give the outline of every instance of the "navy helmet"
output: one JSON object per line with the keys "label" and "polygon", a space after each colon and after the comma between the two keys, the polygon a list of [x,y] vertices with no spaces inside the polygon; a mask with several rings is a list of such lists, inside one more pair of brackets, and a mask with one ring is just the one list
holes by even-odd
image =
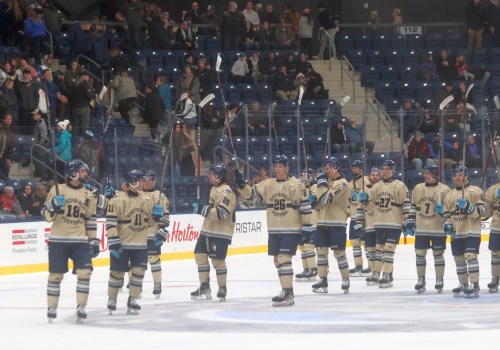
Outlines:
{"label": "navy helmet", "polygon": [[333,156],[326,160],[325,165],[329,165],[332,168],[336,170],[340,168],[340,164],[338,158]]}
{"label": "navy helmet", "polygon": [[422,170],[424,172],[428,172],[434,176],[437,177],[439,176],[439,166],[433,163],[425,166]]}
{"label": "navy helmet", "polygon": [[282,154],[278,154],[274,156],[273,161],[272,160],[273,165],[277,164],[281,164],[285,166],[286,167],[288,167],[288,158],[286,155]]}
{"label": "navy helmet", "polygon": [[363,168],[363,162],[360,160],[352,160],[351,165],[351,167],[357,167],[361,169]]}
{"label": "navy helmet", "polygon": [[370,173],[378,173],[376,174],[380,175],[380,168],[376,166],[372,166],[370,170]]}
{"label": "navy helmet", "polygon": [[463,173],[465,177],[468,177],[468,168],[462,165],[458,165],[460,166],[456,166],[453,170],[453,176],[454,178],[456,174],[461,174]]}
{"label": "navy helmet", "polygon": [[83,168],[89,169],[86,163],[79,159],[74,159],[67,162],[64,169],[65,175],[68,177],[72,177],[72,173],[78,172]]}
{"label": "navy helmet", "polygon": [[314,170],[311,168],[305,168],[301,171],[301,175],[304,174],[304,175],[307,174],[308,176],[312,176],[314,174]]}
{"label": "navy helmet", "polygon": [[391,168],[392,171],[395,171],[396,169],[396,164],[393,160],[389,159],[385,159],[387,160],[384,160],[381,166],[382,167],[387,167]]}
{"label": "navy helmet", "polygon": [[145,171],[143,176],[145,177],[143,178],[152,178],[153,182],[156,178],[156,175],[154,171],[150,169],[149,169]]}
{"label": "navy helmet", "polygon": [[214,164],[212,164],[209,169],[209,173],[212,173],[222,179],[225,179],[227,176],[227,170],[223,163],[216,163]]}
{"label": "navy helmet", "polygon": [[144,173],[141,170],[135,169],[131,170],[125,175],[125,181],[129,184],[136,182],[137,182],[142,178],[144,177]]}

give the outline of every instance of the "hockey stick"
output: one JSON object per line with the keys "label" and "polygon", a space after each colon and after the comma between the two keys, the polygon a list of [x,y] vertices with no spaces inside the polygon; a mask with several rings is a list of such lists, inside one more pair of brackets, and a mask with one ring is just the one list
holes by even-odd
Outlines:
{"label": "hockey stick", "polygon": [[[299,91],[298,99],[297,112],[297,120],[300,125],[302,137],[302,144],[304,156],[304,161],[306,172],[306,181],[308,181],[309,180],[308,175],[308,170],[307,155],[305,137],[303,122],[301,119],[301,104],[302,100],[305,90],[303,86],[301,84]],[[300,166],[300,160],[299,162],[299,168]]]}
{"label": "hockey stick", "polygon": [[107,133],[112,117],[112,114],[114,102],[114,88],[111,88],[110,93],[110,104],[107,111],[106,110],[107,117],[106,121],[103,126],[103,133],[101,137],[96,155],[96,157],[94,161],[91,169],[91,173],[93,174],[97,165],[100,155],[104,142],[105,137]]}
{"label": "hockey stick", "polygon": [[[331,121],[330,112],[327,117],[328,123],[327,130],[325,148],[324,155],[325,159],[328,155],[329,156],[331,137]],[[339,111],[340,117],[342,112],[342,107],[349,101],[351,97],[348,95],[346,95],[335,108],[335,112],[338,108]]]}
{"label": "hockey stick", "polygon": [[[485,107],[484,109],[485,115],[485,119],[487,123],[488,130],[490,138],[490,144],[492,151],[488,153],[488,157],[487,157],[485,166],[483,171],[483,175],[480,187],[482,188],[486,175],[489,164],[489,158],[493,155],[498,178],[500,183],[500,170],[498,162],[497,153],[495,142],[495,137],[493,134],[488,111]],[[493,100],[496,107],[498,111],[500,108],[500,101],[498,96],[494,96]]]}
{"label": "hockey stick", "polygon": [[[199,104],[198,109],[197,131],[196,140],[198,149],[197,156],[197,199],[199,203],[200,197],[200,183],[201,159],[200,155],[201,139],[201,114],[204,106],[215,98],[215,96],[213,93],[209,93]],[[165,163],[168,161],[165,159]]]}
{"label": "hockey stick", "polygon": [[[164,180],[166,173],[167,165],[169,157],[170,152],[172,147],[172,143],[173,135],[171,135],[169,139],[169,141],[168,145],[163,145],[167,148],[165,152],[164,164],[163,165],[161,180],[160,185],[159,187],[160,193],[157,204],[159,205],[160,203]],[[199,198],[199,179],[198,181],[198,200]]]}
{"label": "hockey stick", "polygon": [[56,195],[59,196],[60,192],[59,193],[58,179],[56,165],[56,160],[55,141],[55,128],[52,128],[51,143],[52,162],[53,174],[55,185],[56,191]]}
{"label": "hockey stick", "polygon": [[440,130],[439,128],[440,134],[439,143],[440,147],[439,158],[439,175],[442,176],[444,163],[443,165],[444,151],[444,135],[443,131],[444,119],[444,108],[450,103],[454,100],[454,96],[450,95],[443,100],[438,107],[440,112]]}
{"label": "hockey stick", "polygon": [[471,83],[468,87],[466,91],[465,97],[465,101],[467,104],[469,94],[472,89],[473,89],[474,85],[474,83]]}

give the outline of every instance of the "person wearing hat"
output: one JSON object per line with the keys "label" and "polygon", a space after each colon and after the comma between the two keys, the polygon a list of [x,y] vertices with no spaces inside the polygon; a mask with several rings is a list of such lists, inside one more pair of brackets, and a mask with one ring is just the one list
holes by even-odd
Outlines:
{"label": "person wearing hat", "polygon": [[194,61],[193,55],[189,52],[184,55],[184,60],[183,64],[182,69],[184,72],[184,67],[188,66],[191,68],[192,72],[196,72],[198,68]]}
{"label": "person wearing hat", "polygon": [[10,169],[12,165],[12,161],[14,154],[14,132],[12,126],[12,117],[7,114],[3,118],[0,123],[0,180],[7,180],[9,175]]}
{"label": "person wearing hat", "polygon": [[[357,125],[355,120],[351,119],[345,126],[345,133],[347,140],[349,146],[350,152],[354,153],[355,152],[361,152],[363,145],[363,137],[365,125]],[[374,151],[375,143],[372,141],[365,140],[366,148],[366,152],[370,154]]]}
{"label": "person wearing hat", "polygon": [[[77,146],[75,151],[74,158],[78,158],[80,159],[90,166],[90,169],[94,168],[93,174],[89,170],[89,175],[96,178],[100,178],[100,171],[102,167],[104,159],[103,158],[104,152],[101,150],[97,164],[95,162],[97,157],[97,152],[99,145],[96,140],[93,131],[89,129],[84,131],[82,136],[81,143]],[[94,167],[94,162],[95,164],[95,168]]]}
{"label": "person wearing hat", "polygon": [[239,53],[238,59],[234,62],[231,69],[230,78],[230,82],[235,84],[240,83],[251,83],[252,81],[248,64],[245,53],[241,52],[243,53]]}
{"label": "person wearing hat", "polygon": [[311,59],[312,55],[312,41],[313,35],[314,21],[311,15],[311,10],[308,8],[303,8],[302,15],[299,21],[299,31],[300,47],[302,52],[306,54],[308,59]]}
{"label": "person wearing hat", "polygon": [[69,98],[71,106],[71,121],[75,129],[75,135],[81,135],[82,131],[89,128],[90,122],[90,103],[95,97],[95,92],[90,82],[90,74],[86,71],[82,71],[80,77],[79,82],[75,85],[70,86],[69,91]]}
{"label": "person wearing hat", "polygon": [[1,115],[6,115],[8,114],[12,116],[15,125],[19,124],[18,123],[19,111],[19,106],[17,98],[14,89],[14,83],[15,77],[13,80],[11,76],[8,76],[4,82],[0,89],[0,103],[2,103],[5,109]]}
{"label": "person wearing hat", "polygon": [[57,123],[56,130],[58,134],[57,139],[55,150],[56,154],[66,162],[72,160],[72,151],[71,153],[72,145],[72,135],[67,129],[69,123],[68,119]]}
{"label": "person wearing hat", "polygon": [[29,68],[25,68],[22,72],[23,79],[17,81],[14,85],[17,99],[19,103],[19,113],[18,126],[20,127],[19,132],[20,134],[29,135],[32,130],[33,123],[31,113],[33,110],[39,106],[40,96],[38,92],[39,88],[38,84],[32,80],[32,72]]}
{"label": "person wearing hat", "polygon": [[49,147],[49,141],[47,124],[43,118],[41,113],[39,109],[35,109],[32,113],[33,119],[35,121],[34,140],[36,145],[41,147],[33,147],[33,155],[35,160],[33,161],[37,175],[40,176],[42,182],[45,182],[49,180],[47,169],[44,165],[48,163],[48,157],[47,150]]}
{"label": "person wearing hat", "polygon": [[118,109],[122,118],[126,123],[130,125],[130,116],[129,114],[132,107],[137,98],[137,93],[135,83],[128,71],[119,71],[114,77],[112,81],[110,81],[109,86],[114,89],[114,93],[115,103],[118,103]]}
{"label": "person wearing hat", "polygon": [[379,14],[378,16],[378,11],[375,9],[369,13],[368,25],[369,23],[370,27],[370,32],[374,34],[376,34],[377,33],[379,28],[378,25],[380,21]]}
{"label": "person wearing hat", "polygon": [[189,51],[198,48],[198,46],[195,33],[189,21],[184,20],[178,28],[176,32],[176,39],[182,50],[187,50]]}
{"label": "person wearing hat", "polygon": [[317,5],[318,9],[318,16],[320,39],[320,47],[317,59],[324,59],[324,52],[327,46],[328,46],[329,53],[328,57],[335,59],[336,55],[335,36],[337,31],[335,18],[335,14],[332,10],[331,12],[327,9],[325,4],[321,2]]}

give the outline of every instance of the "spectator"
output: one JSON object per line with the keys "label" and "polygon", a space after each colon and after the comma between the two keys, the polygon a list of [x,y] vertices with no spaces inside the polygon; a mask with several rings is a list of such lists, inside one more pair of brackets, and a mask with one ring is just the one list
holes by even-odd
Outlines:
{"label": "spectator", "polygon": [[265,109],[262,109],[260,103],[257,101],[255,101],[250,104],[250,107],[248,113],[248,123],[249,123],[248,127],[251,135],[256,136],[269,136],[268,123],[268,119],[267,114]]}
{"label": "spectator", "polygon": [[177,48],[176,37],[175,33],[173,30],[173,26],[170,21],[167,13],[163,13],[161,19],[161,26],[159,32],[159,48],[163,50],[172,50]]}
{"label": "spectator", "polygon": [[277,43],[281,49],[296,49],[297,47],[297,43],[295,40],[295,36],[291,28],[285,23],[285,19],[282,19],[280,24],[275,30],[275,36]]}
{"label": "spectator", "polygon": [[82,71],[79,80],[76,85],[72,85],[70,88],[69,100],[71,105],[71,122],[75,129],[76,135],[81,135],[82,131],[88,129],[90,125],[90,103],[95,97],[95,93],[90,81],[90,74],[86,71]]}
{"label": "spectator", "polygon": [[124,16],[126,18],[128,31],[130,42],[131,47],[135,50],[142,50],[143,46],[142,29],[144,17],[143,14],[144,8],[144,4],[139,0],[130,0],[122,6],[121,12]]}
{"label": "spectator", "polygon": [[[68,124],[69,126],[69,121],[65,120],[65,121],[58,122],[56,128],[58,135],[57,135],[55,151],[57,155],[61,158],[66,162],[70,161],[72,158],[72,134],[67,130]],[[65,167],[63,163],[60,173],[64,174],[63,168]]]}
{"label": "spectator", "polygon": [[472,123],[473,116],[469,111],[466,106],[465,102],[461,101],[459,101],[457,105],[457,109],[456,122],[460,124],[459,125],[460,130],[467,132],[471,131],[470,130],[470,126]]}
{"label": "spectator", "polygon": [[432,52],[425,53],[422,59],[422,63],[420,65],[420,76],[422,80],[429,82],[436,80],[440,79],[439,78],[436,65],[433,61],[433,56]]}
{"label": "spectator", "polygon": [[458,109],[454,112],[447,113],[444,118],[445,125],[444,126],[444,131],[448,133],[460,133],[460,127],[459,123],[461,122],[462,118],[465,118],[464,109],[465,108],[456,108]]}
{"label": "spectator", "polygon": [[457,74],[457,71],[452,59],[449,56],[449,54],[447,50],[443,49],[441,51],[437,66],[437,72],[440,80],[449,81],[453,80]]}
{"label": "spectator", "polygon": [[197,74],[199,82],[199,91],[200,99],[204,98],[209,94],[213,92],[212,87],[215,82],[215,77],[213,73],[209,68],[206,63],[206,59],[204,57],[200,57],[197,62],[198,68]]}
{"label": "spectator", "polygon": [[6,186],[3,193],[0,197],[0,211],[10,214],[14,214],[20,218],[25,218],[26,214],[22,210],[20,205],[14,193],[14,189],[10,186]]}
{"label": "spectator", "polygon": [[[200,24],[200,18],[201,16],[199,12],[199,5],[197,2],[193,2],[191,6],[191,9],[187,11],[182,11],[182,20],[184,21],[188,21],[191,23],[189,24],[193,24],[197,25]],[[196,32],[196,27],[194,31]]]}
{"label": "spectator", "polygon": [[253,9],[253,2],[251,1],[247,1],[245,9],[242,12],[243,16],[244,16],[246,21],[250,23],[252,27],[258,27],[260,24],[259,14]]}
{"label": "spectator", "polygon": [[397,25],[401,25],[403,22],[403,18],[401,10],[398,8],[394,8],[392,14],[393,20],[393,24]]}
{"label": "spectator", "polygon": [[192,70],[190,66],[185,66],[182,78],[177,82],[176,89],[178,95],[181,92],[190,91],[192,94],[194,99],[194,103],[197,104],[201,101],[199,91],[200,87],[200,83],[198,77],[196,77]]}
{"label": "spectator", "polygon": [[[433,137],[432,141],[428,145],[429,151],[432,159],[435,164],[439,165],[441,148],[440,136],[437,132]],[[449,156],[454,146],[448,141],[444,140],[444,154],[443,161],[446,169],[450,169],[457,163],[450,158],[445,157]]]}
{"label": "spectator", "polygon": [[309,8],[305,8],[302,13],[302,15],[299,21],[299,31],[300,47],[302,52],[306,54],[308,59],[311,59],[312,55],[312,43],[313,33],[314,21],[311,16],[311,12]]}
{"label": "spectator", "polygon": [[[276,57],[276,55],[274,51],[269,51],[268,56],[265,60],[264,58],[263,67],[263,74],[267,75],[268,79],[268,81],[272,81],[278,69],[278,65],[279,63]],[[286,71],[286,66],[285,69]]]}
{"label": "spectator", "polygon": [[118,103],[118,109],[122,118],[126,121],[127,124],[131,125],[130,118],[130,111],[133,107],[133,103],[137,100],[137,94],[136,87],[134,81],[128,72],[129,71],[119,71],[109,83],[110,87],[114,89],[114,93],[115,103]]}
{"label": "spectator", "polygon": [[457,58],[456,59],[456,63],[455,65],[457,69],[458,78],[463,78],[466,80],[474,80],[475,77],[474,74],[470,73],[470,67],[466,60],[466,59],[464,54],[459,54]]}
{"label": "spectator", "polygon": [[250,73],[248,62],[247,62],[245,53],[240,53],[238,58],[233,64],[231,70],[230,78],[229,81],[235,84],[242,83],[248,83],[253,82],[249,75]]}
{"label": "spectator", "polygon": [[23,81],[16,80],[14,87],[15,89],[19,105],[19,116],[18,125],[20,128],[19,132],[22,134],[28,135],[31,131],[33,123],[31,113],[34,109],[38,107],[40,99],[39,98],[38,85],[32,81],[32,73],[30,69],[27,68],[23,70]]}
{"label": "spectator", "polygon": [[195,34],[193,29],[188,20],[184,20],[178,28],[176,32],[176,40],[180,48],[181,49],[190,51],[198,47]]}
{"label": "spectator", "polygon": [[196,72],[198,68],[194,61],[193,55],[190,53],[186,53],[184,56],[184,61],[182,66],[182,70],[184,70],[184,67],[188,66],[190,67],[192,72],[196,74]]}
{"label": "spectator", "polygon": [[288,53],[285,61],[284,62],[287,68],[287,74],[297,75],[296,69],[297,63],[296,65],[295,57],[292,53]]}
{"label": "spectator", "polygon": [[307,86],[306,93],[304,98],[312,100],[319,100],[328,99],[329,95],[329,90],[325,89],[322,76],[318,73],[313,70],[312,66],[308,69],[308,73],[306,74],[307,82]]}
{"label": "spectator", "polygon": [[259,53],[255,51],[247,61],[247,64],[249,68],[249,73],[253,81],[254,85],[258,84],[259,83],[266,83],[268,79],[267,75],[262,73],[265,69],[265,65],[263,61],[259,57]]}
{"label": "spectator", "polygon": [[195,98],[192,92],[188,90],[184,90],[183,95],[186,94],[184,100],[182,95],[181,100],[185,101],[183,108],[181,112],[177,114],[178,117],[183,119],[183,125],[188,123],[190,131],[192,129],[192,133],[191,137],[195,140],[195,135],[194,131],[196,127],[197,123],[197,112],[195,102]]}
{"label": "spectator", "polygon": [[20,46],[22,38],[20,32],[24,29],[24,24],[27,14],[27,5],[25,1],[19,0],[12,0],[8,2],[8,7],[5,12],[5,18],[2,19],[2,22],[5,22],[7,37],[3,37],[3,42],[6,42],[10,46]]}
{"label": "spectator", "polygon": [[[10,114],[13,120],[13,125],[19,125],[18,121],[19,115],[19,106],[15,91],[14,90],[14,79],[11,79],[11,77],[8,77],[3,84],[0,94],[0,99],[3,100],[6,107],[5,115]],[[4,115],[0,116],[1,117]]]}
{"label": "spectator", "polygon": [[265,8],[265,12],[260,16],[261,22],[262,23],[265,21],[273,25],[278,25],[280,22],[280,17],[274,12],[273,5],[271,4],[267,4]]}
{"label": "spectator", "polygon": [[176,176],[184,176],[188,175],[192,176],[195,175],[193,161],[190,152],[194,150],[195,145],[193,139],[187,135],[183,130],[183,123],[178,121],[175,125],[174,130],[172,144],[172,154],[174,162],[174,169]]}
{"label": "spectator", "polygon": [[165,106],[161,97],[157,89],[151,84],[144,87],[145,99],[145,109],[143,112],[143,119],[147,121],[149,124],[151,135],[153,139],[156,137],[156,129],[160,121],[163,119],[165,111]]}
{"label": "spectator", "polygon": [[0,124],[0,180],[7,180],[9,177],[10,167],[12,166],[14,153],[14,132],[12,128],[12,117],[7,113]]}
{"label": "spectator", "polygon": [[41,214],[41,209],[47,198],[48,193],[47,191],[47,187],[43,184],[38,184],[36,187],[34,197],[34,203],[39,203],[39,205],[34,207],[33,209],[34,211],[32,215],[35,216],[40,216]]}
{"label": "spectator", "polygon": [[[162,75],[161,75],[157,77],[156,81],[156,85],[166,110],[171,111],[173,107],[172,104],[172,95],[171,88],[167,81],[167,77]],[[163,118],[166,119],[170,120],[170,118]]]}
{"label": "spectator", "polygon": [[[65,86],[68,90],[75,86],[78,86],[81,75],[83,71],[83,67],[81,67],[78,63],[76,59],[75,59],[70,62],[70,63],[67,70],[66,71],[64,79]],[[115,69],[116,67],[111,66]]]}
{"label": "spectator", "polygon": [[368,23],[370,26],[370,32],[373,34],[377,34],[379,29],[378,24],[380,23],[380,19],[378,13],[379,12],[375,9],[371,11],[369,15]]}
{"label": "spectator", "polygon": [[263,165],[262,164],[259,168],[259,172],[253,179],[253,186],[267,179],[269,179],[269,177],[267,173],[267,167]]}
{"label": "spectator", "polygon": [[423,139],[420,131],[417,131],[414,138],[408,146],[408,160],[411,164],[411,167],[419,172],[421,171],[424,164],[427,165],[432,163],[431,155],[428,147],[428,143]]}
{"label": "spectator", "polygon": [[[348,124],[345,125],[345,132],[350,151],[353,152],[361,152],[363,144],[363,138],[365,125],[360,125],[358,126],[355,120],[351,119]],[[374,149],[375,143],[372,141],[365,140],[366,146],[366,152],[371,154]]]}
{"label": "spectator", "polygon": [[[47,96],[49,103],[49,119],[52,120],[57,116],[59,118],[63,117],[63,114],[59,114],[58,111],[63,111],[66,109],[66,105],[68,105],[68,98],[64,94],[60,93],[59,88],[53,79],[53,75],[51,69],[46,68],[43,72],[41,83],[44,85],[47,92]],[[62,104],[61,108],[59,108],[59,104]]]}
{"label": "spectator", "polygon": [[336,28],[335,16],[334,12],[329,12],[326,7],[324,3],[318,3],[318,9],[319,13],[318,15],[320,38],[320,47],[317,59],[324,59],[324,51],[328,44],[329,52],[329,58],[335,59],[336,57],[335,37],[337,29]]}
{"label": "spectator", "polygon": [[409,138],[409,136],[415,132],[418,126],[420,121],[420,117],[412,99],[405,99],[400,110],[398,115],[404,124],[403,128],[404,132],[404,139],[406,142]]}
{"label": "spectator", "polygon": [[262,21],[260,26],[256,34],[256,40],[259,44],[261,49],[264,50],[272,50],[276,49],[276,44],[275,40],[274,33],[270,30],[268,21]]}
{"label": "spectator", "polygon": [[452,139],[452,147],[449,151],[445,151],[445,166],[447,166],[447,162],[449,163],[450,167],[447,168],[452,168],[462,164],[463,154],[463,150],[461,146],[461,144],[458,139],[454,139],[453,141]]}
{"label": "spectator", "polygon": [[299,26],[300,14],[294,9],[293,4],[292,2],[287,2],[284,6],[283,16],[286,24],[291,30],[293,34],[295,39],[298,38],[299,30]]}
{"label": "spectator", "polygon": [[470,134],[467,137],[466,150],[465,157],[466,161],[465,162],[466,167],[471,168],[482,168],[482,150],[480,146],[476,141],[474,135]]}
{"label": "spectator", "polygon": [[42,117],[41,110],[35,109],[32,113],[35,124],[34,139],[35,145],[41,146],[33,148],[33,155],[37,160],[33,161],[37,175],[40,177],[42,182],[45,182],[49,180],[49,175],[45,165],[49,162],[48,152],[49,144],[48,129],[47,125],[45,121]]}
{"label": "spectator", "polygon": [[156,3],[152,2],[145,8],[144,15],[146,23],[147,30],[149,37],[152,49],[158,50],[160,49],[159,40],[159,35],[162,23],[161,20],[161,10]]}
{"label": "spectator", "polygon": [[444,87],[437,89],[437,90],[434,96],[434,100],[436,103],[440,103],[449,96],[451,95],[455,96],[455,89],[454,89],[452,81],[447,81]]}
{"label": "spectator", "polygon": [[307,75],[313,68],[310,62],[307,61],[307,56],[305,52],[301,52],[299,56],[299,60],[296,64],[296,74],[301,73],[305,75]]}
{"label": "spectator", "polygon": [[82,28],[79,22],[75,21],[69,25],[67,30],[68,32],[70,46],[70,50],[68,54],[66,59],[66,63],[70,63],[71,61],[76,59],[77,55],[81,53],[83,54],[87,54],[91,47],[91,42],[88,35]]}
{"label": "spectator", "polygon": [[78,158],[85,162],[89,167],[89,176],[99,179],[102,173],[105,166],[104,161],[104,153],[102,149],[99,155],[99,159],[97,159],[97,154],[99,146],[98,142],[95,140],[94,133],[90,129],[84,131],[82,136],[81,142],[76,148],[76,152],[73,153],[73,158]]}
{"label": "spectator", "polygon": [[454,94],[454,98],[453,102],[457,104],[460,102],[466,103],[472,101],[473,101],[473,95],[471,90],[468,95],[467,97],[467,90],[468,86],[467,86],[466,82],[462,81],[459,83],[459,87]]}
{"label": "spectator", "polygon": [[242,49],[243,51],[250,50],[258,50],[260,49],[260,45],[258,41],[256,41],[257,37],[257,33],[249,20],[245,21],[245,26],[243,30],[242,31],[241,37],[242,43]]}
{"label": "spectator", "polygon": [[421,112],[420,113],[423,120],[421,127],[420,126],[419,131],[425,134],[428,133],[435,133],[439,131],[439,123],[438,116],[434,114],[434,111],[431,112],[428,104],[423,104],[421,108]]}
{"label": "spectator", "polygon": [[221,36],[223,40],[223,46],[224,50],[238,50],[240,46],[241,40],[240,34],[244,24],[245,18],[243,14],[237,8],[237,4],[234,0],[229,3],[229,11],[224,12],[220,26]]}
{"label": "spectator", "polygon": [[219,30],[219,19],[215,13],[215,5],[208,5],[206,13],[202,14],[200,17],[200,24],[207,26],[198,28],[198,33],[201,35],[205,35],[216,36]]}
{"label": "spectator", "polygon": [[30,53],[34,58],[34,59],[37,64],[41,64],[41,42],[45,39],[46,33],[46,27],[45,22],[42,16],[36,13],[32,7],[28,8],[27,17],[24,27],[24,33],[30,44]]}
{"label": "spectator", "polygon": [[275,97],[280,101],[285,101],[287,100],[291,101],[295,101],[297,97],[298,93],[295,89],[292,77],[286,74],[286,65],[281,65],[278,71],[274,77],[272,86]]}
{"label": "spectator", "polygon": [[481,48],[482,46],[484,26],[484,14],[481,5],[480,0],[471,0],[467,6],[465,10],[465,14],[468,36],[468,49],[477,48]]}
{"label": "spectator", "polygon": [[332,129],[331,132],[331,136],[332,152],[335,153],[343,153],[347,152],[347,145],[345,141],[344,133],[342,127],[342,121],[338,120],[335,125]]}
{"label": "spectator", "polygon": [[500,35],[497,34],[500,33],[500,0],[490,0],[490,1],[484,12],[486,19],[488,27],[489,32],[492,40],[491,45],[494,47],[500,47]]}
{"label": "spectator", "polygon": [[211,163],[214,161],[213,156],[213,144],[215,139],[219,136],[223,129],[224,125],[224,115],[217,113],[212,104],[208,103],[203,107],[201,115],[201,119],[200,152],[203,159],[210,159]]}
{"label": "spectator", "polygon": [[32,187],[30,184],[26,184],[23,188],[21,193],[19,196],[18,201],[21,209],[27,217],[32,216],[40,216],[40,208],[45,203],[36,202],[34,195],[32,191]]}

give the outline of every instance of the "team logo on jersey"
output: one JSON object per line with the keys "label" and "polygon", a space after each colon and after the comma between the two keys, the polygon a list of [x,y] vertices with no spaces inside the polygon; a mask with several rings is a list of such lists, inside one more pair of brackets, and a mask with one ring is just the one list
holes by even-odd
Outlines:
{"label": "team logo on jersey", "polygon": [[392,211],[392,208],[391,203],[395,201],[395,197],[393,193],[387,192],[382,192],[379,194],[378,203],[378,211],[385,214]]}
{"label": "team logo on jersey", "polygon": [[277,217],[282,217],[287,215],[288,214],[287,205],[291,200],[289,196],[284,193],[279,192],[271,196],[271,202],[273,206],[272,209],[272,214]]}
{"label": "team logo on jersey", "polygon": [[417,208],[419,209],[418,212],[417,216],[422,219],[425,220],[431,220],[436,218],[436,214],[435,214],[434,210],[436,203],[436,199],[432,197],[424,197],[422,198],[421,198],[415,203]]}

